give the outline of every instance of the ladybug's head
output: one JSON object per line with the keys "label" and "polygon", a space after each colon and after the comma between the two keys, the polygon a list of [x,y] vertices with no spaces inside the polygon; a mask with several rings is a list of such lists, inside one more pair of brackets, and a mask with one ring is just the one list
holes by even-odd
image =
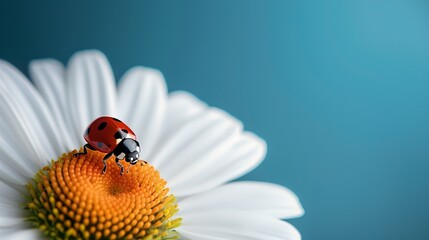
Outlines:
{"label": "ladybug's head", "polygon": [[134,165],[138,162],[139,158],[140,148],[139,144],[136,140],[129,138],[125,138],[120,142],[116,148],[115,147],[114,154],[120,159],[125,159],[125,161],[130,163],[130,164]]}
{"label": "ladybug's head", "polygon": [[130,162],[130,164],[134,165],[138,162],[139,154],[139,153],[136,149],[136,151],[126,154],[125,158],[126,162]]}

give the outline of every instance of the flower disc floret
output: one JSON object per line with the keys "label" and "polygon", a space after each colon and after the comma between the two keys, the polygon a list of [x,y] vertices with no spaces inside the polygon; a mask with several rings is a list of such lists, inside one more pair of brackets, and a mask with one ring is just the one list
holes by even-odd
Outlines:
{"label": "flower disc floret", "polygon": [[[38,172],[32,181],[27,184],[28,194],[28,202],[25,208],[29,210],[29,220],[49,237],[55,239],[75,238],[86,239],[168,239],[177,237],[174,230],[181,222],[180,218],[173,219],[173,215],[178,211],[176,200],[166,187],[166,181],[160,177],[160,173],[148,164],[138,164],[130,168],[128,173],[120,174],[120,169],[111,158],[107,163],[107,170],[106,174],[101,174],[103,153],[91,151],[88,154],[73,158],[74,151],[61,155],[57,161],[52,161],[50,165],[45,167]],[[129,164],[123,164],[127,168]]]}

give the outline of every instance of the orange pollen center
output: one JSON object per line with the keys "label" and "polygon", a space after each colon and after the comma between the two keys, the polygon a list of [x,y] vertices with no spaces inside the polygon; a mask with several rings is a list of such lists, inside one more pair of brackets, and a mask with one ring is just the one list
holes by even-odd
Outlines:
{"label": "orange pollen center", "polygon": [[[89,150],[85,156],[73,157],[74,151],[61,155],[58,160],[40,170],[32,181],[27,184],[29,200],[25,208],[29,210],[29,220],[50,238],[111,239],[168,239],[178,237],[174,229],[182,223],[180,218],[173,219],[173,215],[178,211],[175,197],[168,193],[165,180],[161,178],[159,172],[148,164],[139,163],[129,168],[129,173],[125,170],[123,175],[120,174],[120,168],[111,157],[107,162],[107,173],[102,174],[103,165],[102,160],[105,154]],[[122,163],[126,170],[129,166],[128,163]]]}

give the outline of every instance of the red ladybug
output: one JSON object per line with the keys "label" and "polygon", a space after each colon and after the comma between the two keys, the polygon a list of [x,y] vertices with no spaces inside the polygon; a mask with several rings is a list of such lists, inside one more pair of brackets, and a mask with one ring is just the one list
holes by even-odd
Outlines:
{"label": "red ladybug", "polygon": [[133,131],[124,123],[118,119],[108,116],[104,116],[96,119],[88,126],[84,134],[84,139],[88,142],[84,146],[84,152],[73,154],[76,156],[87,154],[87,148],[105,153],[107,153],[103,159],[104,166],[102,172],[104,174],[107,168],[106,162],[113,154],[116,159],[116,163],[121,169],[121,175],[123,174],[124,168],[122,164],[118,161],[124,159],[132,165],[135,165],[138,161],[140,150],[140,146]]}

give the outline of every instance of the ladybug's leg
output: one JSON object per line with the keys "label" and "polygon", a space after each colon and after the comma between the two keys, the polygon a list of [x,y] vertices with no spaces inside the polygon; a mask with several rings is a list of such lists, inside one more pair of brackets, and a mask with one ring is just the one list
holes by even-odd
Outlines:
{"label": "ladybug's leg", "polygon": [[87,148],[92,149],[90,150],[95,150],[91,145],[87,144],[86,143],[83,147],[84,151],[83,149],[83,152],[77,153],[72,155],[75,157],[82,155],[88,154],[87,153]]}
{"label": "ladybug's leg", "polygon": [[120,174],[123,175],[124,169],[123,165],[120,163],[119,164],[119,160],[122,160],[117,158],[116,159],[116,163],[121,169],[121,170]]}
{"label": "ladybug's leg", "polygon": [[103,162],[104,166],[102,170],[102,174],[104,174],[106,172],[107,166],[106,162],[111,156],[113,152],[109,152],[111,153],[106,154],[103,159]]}

